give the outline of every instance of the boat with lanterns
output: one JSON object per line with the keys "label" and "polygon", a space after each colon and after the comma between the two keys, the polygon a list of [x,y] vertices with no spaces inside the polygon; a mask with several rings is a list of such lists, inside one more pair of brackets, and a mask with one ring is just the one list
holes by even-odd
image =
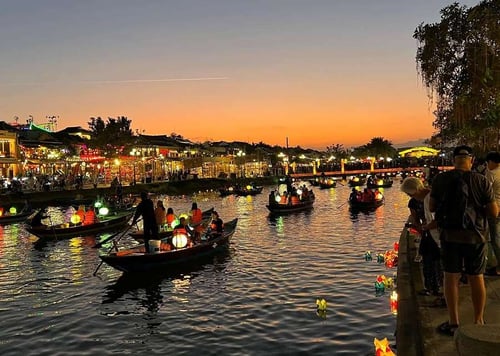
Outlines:
{"label": "boat with lanterns", "polygon": [[[163,239],[171,237],[174,229],[179,223],[179,219],[176,218],[171,224],[170,226],[166,225],[162,230],[158,232],[158,238]],[[214,209],[213,207],[207,210],[202,211],[202,221],[197,224],[190,224],[191,227],[195,229],[198,227],[202,227],[207,225],[210,221]],[[132,232],[128,234],[137,241],[142,243],[144,240],[144,231],[139,229]],[[188,214],[180,214],[179,218],[185,215],[186,218],[188,218]]]}
{"label": "boat with lanterns", "polygon": [[82,224],[80,221],[80,217],[76,214],[72,215],[70,222],[54,225],[33,225],[32,220],[26,224],[26,230],[30,233],[40,238],[40,239],[51,240],[93,235],[109,231],[118,231],[122,230],[127,226],[129,221],[134,214],[133,210],[115,211],[111,213],[105,210],[108,208],[100,208],[98,216],[98,222],[90,224]]}
{"label": "boat with lanterns", "polygon": [[36,210],[34,210],[28,206],[23,207],[19,212],[17,208],[13,206],[6,212],[0,207],[0,225],[7,225],[25,221],[35,214]]}
{"label": "boat with lanterns", "polygon": [[256,186],[252,184],[249,184],[243,187],[237,187],[235,190],[235,194],[238,196],[247,196],[252,195],[250,196],[256,195],[262,193],[263,187],[264,186]]}
{"label": "boat with lanterns", "polygon": [[370,177],[372,176],[368,177],[367,182],[366,184],[368,188],[374,189],[379,188],[387,188],[392,187],[393,183],[393,179],[386,177],[382,178],[376,177]]}
{"label": "boat with lanterns", "polygon": [[366,178],[362,177],[359,177],[355,176],[348,181],[348,185],[351,187],[353,187],[362,186],[366,184]]}
{"label": "boat with lanterns", "polygon": [[277,190],[271,191],[269,195],[269,201],[266,206],[272,214],[283,214],[305,210],[312,208],[315,200],[315,196],[313,191],[304,186],[296,188],[291,185],[291,181],[287,183],[279,185]]}
{"label": "boat with lanterns", "polygon": [[324,178],[318,182],[320,189],[326,189],[335,188],[336,186],[336,182],[334,179],[330,178]]}
{"label": "boat with lanterns", "polygon": [[238,218],[232,220],[224,223],[224,229],[222,234],[209,238],[203,237],[196,243],[190,242],[188,237],[184,234],[180,234],[173,236],[166,241],[156,240],[150,240],[149,245],[153,252],[145,253],[145,249],[143,245],[111,252],[100,256],[101,260],[105,263],[116,269],[126,273],[137,273],[153,271],[160,271],[172,266],[183,265],[188,265],[194,262],[199,262],[206,258],[224,250],[228,247],[230,240],[236,229]]}
{"label": "boat with lanterns", "polygon": [[368,188],[365,188],[365,192],[362,193],[360,192],[356,195],[351,194],[348,201],[350,206],[351,210],[356,211],[369,211],[374,210],[383,205],[385,201],[385,197],[378,191],[373,192],[373,191],[370,192]]}

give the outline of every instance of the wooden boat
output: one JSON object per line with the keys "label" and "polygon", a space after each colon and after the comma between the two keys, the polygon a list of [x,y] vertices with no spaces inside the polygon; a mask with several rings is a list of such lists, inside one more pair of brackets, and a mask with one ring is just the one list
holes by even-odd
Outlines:
{"label": "wooden boat", "polygon": [[262,193],[263,187],[264,186],[245,186],[247,187],[243,187],[237,188],[235,190],[235,194],[238,196],[245,196],[252,195],[250,196],[256,195]]}
{"label": "wooden boat", "polygon": [[84,225],[79,224],[75,225],[69,223],[58,225],[37,227],[33,227],[27,224],[26,230],[32,234],[37,236],[42,239],[58,239],[92,235],[107,231],[118,230],[125,228],[133,213],[132,211],[128,210],[126,211],[116,212],[105,217],[100,217],[100,221],[94,224]]}
{"label": "wooden boat", "polygon": [[383,199],[377,199],[369,201],[367,201],[349,200],[349,203],[352,210],[363,211],[375,210],[376,209],[384,204],[385,198],[381,198]]}
{"label": "wooden boat", "polygon": [[348,182],[348,185],[351,187],[362,186],[366,184],[366,178],[362,178],[356,177],[352,179],[351,178]]}
{"label": "wooden boat", "polygon": [[[214,211],[213,207],[209,209],[202,212],[202,222],[199,224],[191,227],[195,227],[199,225],[204,225],[208,223],[210,221],[213,210]],[[143,240],[144,231],[142,230],[138,230],[131,232],[129,235],[136,240],[143,243],[144,239]],[[158,234],[158,239],[163,239],[172,236],[173,228],[170,227],[169,229],[160,231]]]}
{"label": "wooden boat", "polygon": [[270,197],[269,204],[265,205],[272,214],[283,214],[301,211],[303,210],[312,209],[315,199],[314,193],[310,190],[308,197],[304,199],[297,202],[291,202],[287,204],[283,204],[276,201]]}
{"label": "wooden boat", "polygon": [[0,217],[0,225],[6,225],[21,222],[23,222],[30,218],[30,216],[34,214],[37,211],[32,209],[28,209],[26,210],[22,210],[18,213],[14,214],[2,214]]}
{"label": "wooden boat", "polygon": [[320,189],[326,189],[335,188],[336,186],[336,181],[335,181],[332,179],[326,179],[318,182]]}
{"label": "wooden boat", "polygon": [[223,197],[235,194],[235,188],[231,186],[232,187],[229,187],[219,188],[219,193],[221,197]]}
{"label": "wooden boat", "polygon": [[188,265],[227,249],[231,237],[234,233],[236,228],[238,219],[234,219],[224,224],[224,231],[222,235],[208,240],[197,243],[192,246],[178,249],[173,248],[169,250],[162,248],[158,251],[154,253],[145,253],[142,245],[128,249],[116,251],[105,255],[100,256],[103,262],[118,270],[128,273],[136,273],[162,270],[171,266],[182,265]]}
{"label": "wooden boat", "polygon": [[367,181],[367,187],[372,189],[381,188],[387,188],[392,187],[393,184],[393,180],[391,179],[385,179],[381,180],[375,180],[372,182]]}

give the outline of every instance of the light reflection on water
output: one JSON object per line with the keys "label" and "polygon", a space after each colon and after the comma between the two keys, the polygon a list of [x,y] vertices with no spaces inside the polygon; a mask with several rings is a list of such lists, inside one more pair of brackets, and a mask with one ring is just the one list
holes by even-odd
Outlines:
{"label": "light reflection on water", "polygon": [[[52,242],[39,246],[34,243],[35,238],[24,231],[21,225],[0,227],[0,310],[2,314],[2,336],[0,344],[0,355],[32,354],[47,355],[76,353],[83,355],[166,353],[176,354],[251,355],[313,354],[318,355],[372,355],[374,337],[394,339],[395,321],[389,306],[389,293],[376,297],[373,285],[377,274],[392,276],[394,271],[374,262],[364,262],[364,251],[385,252],[398,238],[408,213],[407,200],[396,183],[393,188],[385,189],[386,204],[372,213],[351,213],[346,202],[350,189],[339,185],[334,189],[323,190],[315,189],[317,200],[313,210],[282,216],[270,216],[265,206],[270,188],[265,188],[262,194],[251,197],[219,197],[214,193],[200,193],[196,195],[197,204],[204,210],[214,206],[224,220],[239,217],[238,227],[228,252],[203,265],[195,265],[183,270],[172,269],[161,275],[146,275],[139,278],[129,278],[103,264],[96,278],[92,274],[99,262],[97,249],[92,248],[96,241],[93,236]],[[190,210],[192,197],[162,197],[166,207],[171,206],[177,214]],[[316,314],[316,301],[320,297],[329,302],[325,320]],[[66,212],[58,208],[51,208],[51,218],[54,223],[61,223]],[[130,238],[124,237],[121,243],[131,243]]]}

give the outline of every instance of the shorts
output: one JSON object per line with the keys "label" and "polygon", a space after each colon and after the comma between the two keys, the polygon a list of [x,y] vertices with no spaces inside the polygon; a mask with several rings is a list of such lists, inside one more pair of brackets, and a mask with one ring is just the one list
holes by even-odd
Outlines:
{"label": "shorts", "polygon": [[478,275],[483,274],[486,268],[486,263],[487,247],[486,243],[469,244],[441,241],[441,245],[443,269],[445,272],[452,273],[460,273],[463,271],[469,275]]}

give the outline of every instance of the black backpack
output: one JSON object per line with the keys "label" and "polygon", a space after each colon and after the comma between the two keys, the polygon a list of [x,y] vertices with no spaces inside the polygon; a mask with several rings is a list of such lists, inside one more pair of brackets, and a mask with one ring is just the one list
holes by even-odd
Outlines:
{"label": "black backpack", "polygon": [[453,171],[454,176],[445,189],[443,200],[438,204],[435,216],[438,226],[444,229],[467,230],[475,230],[477,215],[472,197],[471,187],[471,172],[465,172],[458,170]]}

